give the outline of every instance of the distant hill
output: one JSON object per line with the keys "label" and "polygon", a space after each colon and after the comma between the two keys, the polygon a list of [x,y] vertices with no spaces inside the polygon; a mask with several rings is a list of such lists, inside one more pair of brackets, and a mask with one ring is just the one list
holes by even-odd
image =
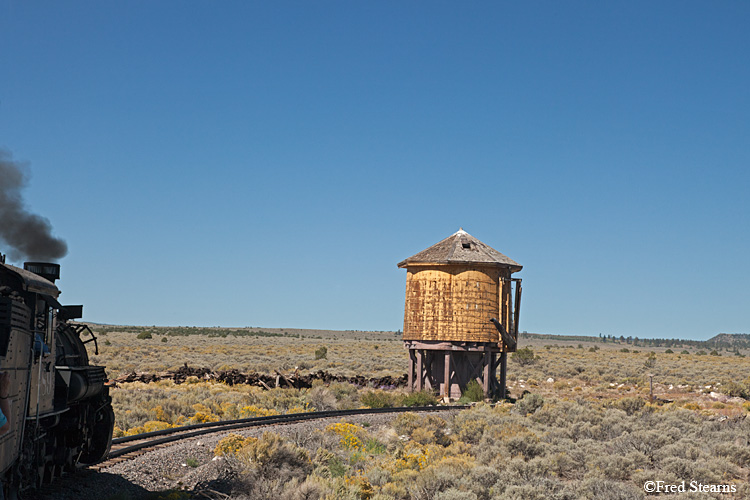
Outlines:
{"label": "distant hill", "polygon": [[531,333],[524,332],[519,334],[520,338],[557,341],[611,343],[623,345],[631,345],[639,347],[693,348],[698,349],[725,349],[729,350],[744,349],[750,349],[750,334],[740,333],[731,334],[721,333],[706,341],[682,339],[650,338],[645,338],[604,335],[598,337],[588,336],[566,335]]}
{"label": "distant hill", "polygon": [[519,334],[521,338],[537,339],[570,342],[601,342],[601,337],[573,335],[551,334],[535,333],[523,332]]}
{"label": "distant hill", "polygon": [[731,334],[725,333],[720,333],[707,341],[706,344],[714,348],[750,348],[750,334],[744,333],[735,333]]}

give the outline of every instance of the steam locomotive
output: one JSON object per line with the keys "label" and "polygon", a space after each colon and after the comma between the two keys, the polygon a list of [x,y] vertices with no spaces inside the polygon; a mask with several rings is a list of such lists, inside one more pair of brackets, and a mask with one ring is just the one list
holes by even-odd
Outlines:
{"label": "steam locomotive", "polygon": [[83,466],[99,462],[108,454],[113,433],[114,417],[104,367],[90,365],[85,344],[92,343],[98,354],[97,338],[87,325],[69,321],[82,317],[82,306],[63,306],[57,300],[60,293],[54,282],[60,277],[60,265],[50,263],[26,262],[23,269],[5,263],[0,255],[0,370],[10,375],[10,431],[0,436],[0,479],[12,499],[18,493],[50,483],[54,478]]}

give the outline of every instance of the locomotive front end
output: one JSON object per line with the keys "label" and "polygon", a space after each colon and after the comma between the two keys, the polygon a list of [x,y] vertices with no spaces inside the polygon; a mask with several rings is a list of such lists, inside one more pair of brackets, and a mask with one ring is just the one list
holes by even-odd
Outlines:
{"label": "locomotive front end", "polygon": [[27,262],[22,269],[0,261],[0,370],[8,372],[11,380],[10,409],[11,430],[0,437],[0,473],[7,488],[21,490],[38,487],[67,472],[72,472],[78,467],[96,463],[106,457],[111,442],[114,420],[104,367],[91,365],[85,345],[90,343],[98,351],[95,335],[86,324],[71,321],[82,317],[82,306],[63,306],[58,301],[60,292],[54,282],[60,277],[60,265],[51,263]]}

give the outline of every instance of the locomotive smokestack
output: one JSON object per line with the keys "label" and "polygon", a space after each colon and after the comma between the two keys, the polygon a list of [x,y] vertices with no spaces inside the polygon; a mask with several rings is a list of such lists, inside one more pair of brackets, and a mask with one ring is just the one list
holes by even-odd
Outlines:
{"label": "locomotive smokestack", "polygon": [[24,257],[40,261],[57,260],[67,255],[67,245],[64,240],[51,236],[52,228],[50,222],[45,218],[29,212],[26,208],[21,195],[21,190],[26,186],[27,180],[26,165],[13,160],[10,152],[0,149],[0,238],[11,247],[9,252],[12,259],[20,259]]}

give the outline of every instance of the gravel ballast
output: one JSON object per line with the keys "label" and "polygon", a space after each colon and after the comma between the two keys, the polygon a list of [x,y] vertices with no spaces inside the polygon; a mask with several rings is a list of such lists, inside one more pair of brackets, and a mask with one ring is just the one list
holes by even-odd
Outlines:
{"label": "gravel ballast", "polygon": [[[100,499],[135,500],[143,498],[154,492],[175,489],[183,489],[187,491],[200,491],[202,486],[221,479],[223,475],[232,474],[224,458],[215,458],[213,452],[218,442],[230,432],[249,437],[259,437],[265,432],[273,432],[282,437],[294,439],[305,436],[332,423],[342,421],[341,416],[281,425],[250,428],[201,436],[165,446],[99,471],[85,470],[74,475],[60,479],[56,483],[33,496],[24,496],[25,499],[48,500]],[[395,418],[396,414],[371,414],[367,415],[348,416],[344,420],[374,428],[386,426]],[[431,414],[447,418],[458,413],[459,409]]]}

